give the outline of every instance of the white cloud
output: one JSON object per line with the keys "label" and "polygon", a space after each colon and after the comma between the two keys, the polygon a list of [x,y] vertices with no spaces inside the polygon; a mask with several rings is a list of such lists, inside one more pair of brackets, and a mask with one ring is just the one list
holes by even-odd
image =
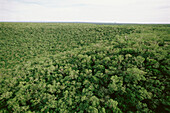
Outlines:
{"label": "white cloud", "polygon": [[0,0],[0,21],[83,21],[104,22],[151,22],[155,22],[170,23],[170,8],[168,4],[170,4],[170,0],[50,0],[52,1],[46,0]]}

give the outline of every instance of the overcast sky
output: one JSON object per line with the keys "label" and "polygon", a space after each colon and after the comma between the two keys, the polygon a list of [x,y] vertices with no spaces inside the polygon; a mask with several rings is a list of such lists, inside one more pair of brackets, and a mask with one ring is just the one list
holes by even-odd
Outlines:
{"label": "overcast sky", "polygon": [[137,23],[135,22],[142,23],[170,23],[170,0],[0,0],[0,21],[47,21],[74,22],[78,21],[79,22],[118,22],[116,23],[122,22]]}

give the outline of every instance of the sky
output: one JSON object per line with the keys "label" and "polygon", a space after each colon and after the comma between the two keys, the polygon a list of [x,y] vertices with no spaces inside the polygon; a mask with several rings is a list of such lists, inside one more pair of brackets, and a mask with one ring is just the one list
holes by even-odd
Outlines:
{"label": "sky", "polygon": [[97,22],[130,23],[170,23],[170,0],[0,0],[0,21],[15,21],[40,22]]}

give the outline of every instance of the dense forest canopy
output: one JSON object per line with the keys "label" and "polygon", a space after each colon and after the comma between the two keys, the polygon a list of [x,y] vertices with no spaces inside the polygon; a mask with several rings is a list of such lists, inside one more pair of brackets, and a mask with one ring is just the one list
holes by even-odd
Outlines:
{"label": "dense forest canopy", "polygon": [[169,80],[170,66],[170,48],[169,44],[170,38],[170,25],[104,25],[69,23],[0,23],[0,112],[40,112],[81,113],[87,112],[92,113],[108,113],[135,112],[140,113],[157,112],[159,113],[170,112],[170,94],[169,90],[170,86]]}

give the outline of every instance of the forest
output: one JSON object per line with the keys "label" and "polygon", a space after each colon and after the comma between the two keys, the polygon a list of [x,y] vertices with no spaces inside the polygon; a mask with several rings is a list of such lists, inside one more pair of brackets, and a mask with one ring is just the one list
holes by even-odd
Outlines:
{"label": "forest", "polygon": [[166,113],[170,112],[170,44],[170,25],[139,25],[135,24],[121,25],[103,25],[83,23],[9,23],[1,22],[0,25],[0,112],[5,113],[37,113],[41,112],[50,113]]}

